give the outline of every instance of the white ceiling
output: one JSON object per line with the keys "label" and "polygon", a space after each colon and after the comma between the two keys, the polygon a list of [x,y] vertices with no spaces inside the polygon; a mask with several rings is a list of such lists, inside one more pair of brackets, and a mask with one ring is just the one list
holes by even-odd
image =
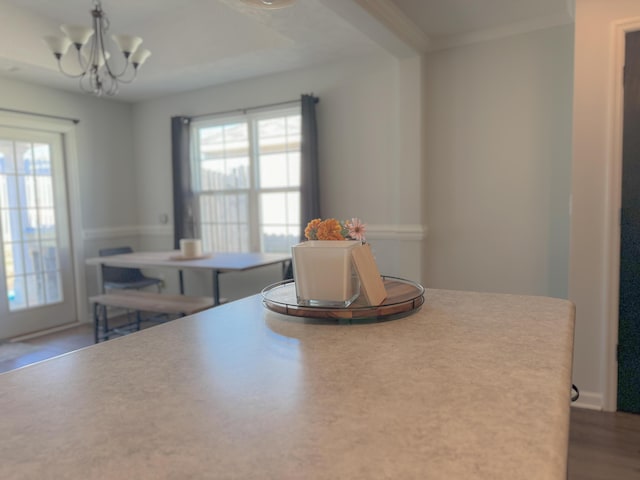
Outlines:
{"label": "white ceiling", "polygon": [[[129,33],[144,37],[144,45],[153,52],[135,82],[120,89],[118,100],[133,101],[333,61],[382,49],[401,56],[442,40],[522,22],[562,18],[570,21],[571,0],[297,0],[290,8],[258,10],[247,5],[241,0],[103,0],[102,5],[111,22],[111,33]],[[57,70],[55,60],[41,40],[42,35],[58,33],[60,23],[89,25],[92,0],[0,0],[0,75],[74,91],[78,90],[76,81],[62,76]]]}

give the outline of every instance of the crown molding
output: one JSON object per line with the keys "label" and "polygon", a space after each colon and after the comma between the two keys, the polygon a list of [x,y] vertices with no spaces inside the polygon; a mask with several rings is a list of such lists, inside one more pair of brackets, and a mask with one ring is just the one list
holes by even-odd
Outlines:
{"label": "crown molding", "polygon": [[389,0],[356,0],[354,1],[384,25],[394,34],[418,53],[423,53],[428,50],[430,43],[428,36],[393,2]]}
{"label": "crown molding", "polygon": [[423,31],[394,3],[390,0],[317,0],[389,53],[398,58],[410,58],[428,52],[429,39]]}
{"label": "crown molding", "polygon": [[[464,34],[447,36],[432,39],[430,51],[435,51],[488,41],[512,36],[555,27],[571,24],[574,22],[573,16],[568,11],[564,13],[560,13],[549,16],[526,20],[491,29],[480,30]],[[567,1],[572,4],[572,0]],[[569,4],[566,8],[570,9]]]}
{"label": "crown molding", "polygon": [[424,53],[493,40],[574,23],[575,13],[575,0],[565,0],[564,12],[514,23],[490,29],[479,30],[457,35],[448,35],[437,37],[430,37],[422,30],[391,0],[319,0],[396,57],[406,58]]}

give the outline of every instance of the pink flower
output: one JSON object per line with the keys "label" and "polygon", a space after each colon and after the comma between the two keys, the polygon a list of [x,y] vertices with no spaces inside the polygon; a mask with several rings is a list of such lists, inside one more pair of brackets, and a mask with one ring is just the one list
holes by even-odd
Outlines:
{"label": "pink flower", "polygon": [[365,236],[366,224],[364,224],[357,218],[353,218],[349,221],[347,221],[347,226],[349,231],[349,235],[352,239],[361,241],[362,243],[366,242]]}

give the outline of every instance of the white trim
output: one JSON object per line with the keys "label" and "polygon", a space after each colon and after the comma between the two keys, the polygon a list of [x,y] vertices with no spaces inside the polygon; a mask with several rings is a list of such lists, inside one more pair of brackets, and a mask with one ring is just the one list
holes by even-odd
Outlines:
{"label": "white trim", "polygon": [[366,236],[367,240],[381,240],[390,239],[402,241],[420,241],[425,239],[427,232],[427,227],[419,224],[412,225],[366,225]]}
{"label": "white trim", "polygon": [[[99,240],[125,237],[146,236],[169,236],[173,235],[173,226],[169,225],[143,225],[139,226],[132,226],[116,227],[93,229],[85,229],[82,237],[86,240]],[[403,241],[419,241],[425,239],[427,232],[427,227],[419,224],[401,225],[389,225],[383,224],[377,225],[367,224],[367,239],[391,239]]]}
{"label": "white trim", "polygon": [[174,232],[174,228],[171,224],[170,226],[164,225],[144,225],[139,227],[139,235],[150,236],[173,236]]}
{"label": "white trim", "polygon": [[617,407],[617,387],[618,365],[617,361],[619,290],[620,223],[619,219],[621,204],[622,174],[623,120],[624,99],[623,84],[623,69],[625,57],[625,33],[640,29],[640,18],[635,18],[612,23],[609,57],[609,84],[607,90],[607,102],[609,106],[609,112],[607,120],[608,144],[609,155],[606,160],[605,232],[605,242],[604,249],[605,255],[604,315],[606,321],[604,345],[605,361],[605,377],[604,410],[615,411]]}
{"label": "white trim", "polygon": [[432,38],[430,51],[436,51],[466,45],[484,42],[488,41],[536,31],[564,25],[572,24],[574,21],[572,16],[567,12],[539,18],[526,20],[495,28],[476,31],[464,34],[439,37]]}
{"label": "white trim", "polygon": [[427,51],[429,44],[429,39],[422,30],[418,27],[390,0],[317,0],[335,13],[396,58],[410,58]]}
{"label": "white trim", "polygon": [[581,390],[578,400],[572,403],[572,407],[599,411],[603,410],[603,397],[601,394],[592,392],[582,392]]}
{"label": "white trim", "polygon": [[[55,327],[48,329],[35,332],[11,338],[10,341],[13,342],[19,342],[36,338],[58,332],[63,331],[83,325],[88,322],[88,320],[84,322],[80,322],[80,321]],[[88,314],[85,311],[85,315],[89,318]]]}
{"label": "white trim", "polygon": [[354,0],[358,4],[381,23],[406,44],[417,52],[422,53],[426,52],[430,44],[430,40],[423,30],[418,27],[413,20],[404,13],[396,4],[389,0]]}
{"label": "white trim", "polygon": [[71,242],[74,270],[76,297],[76,316],[79,323],[89,322],[86,310],[87,289],[86,284],[86,272],[84,264],[85,253],[81,227],[82,223],[80,178],[79,173],[79,161],[77,153],[77,143],[75,127],[69,127],[63,134],[63,138],[67,171],[67,189],[71,230]]}
{"label": "white trim", "polygon": [[83,240],[95,240],[110,239],[143,236],[168,236],[173,235],[174,230],[172,225],[130,225],[132,226],[111,227],[91,229],[85,229],[82,234]]}

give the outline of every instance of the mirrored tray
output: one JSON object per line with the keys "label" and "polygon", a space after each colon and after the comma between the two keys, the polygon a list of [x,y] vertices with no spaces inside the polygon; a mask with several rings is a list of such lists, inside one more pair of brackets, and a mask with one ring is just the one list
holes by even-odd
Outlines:
{"label": "mirrored tray", "polygon": [[424,303],[424,287],[414,282],[396,277],[382,276],[387,296],[381,305],[369,305],[365,303],[363,294],[347,308],[333,308],[305,306],[297,304],[294,280],[288,280],[270,285],[262,290],[263,302],[266,308],[272,311],[286,315],[300,317],[329,320],[337,320],[341,323],[353,323],[370,322],[390,320],[406,316],[418,310]]}

